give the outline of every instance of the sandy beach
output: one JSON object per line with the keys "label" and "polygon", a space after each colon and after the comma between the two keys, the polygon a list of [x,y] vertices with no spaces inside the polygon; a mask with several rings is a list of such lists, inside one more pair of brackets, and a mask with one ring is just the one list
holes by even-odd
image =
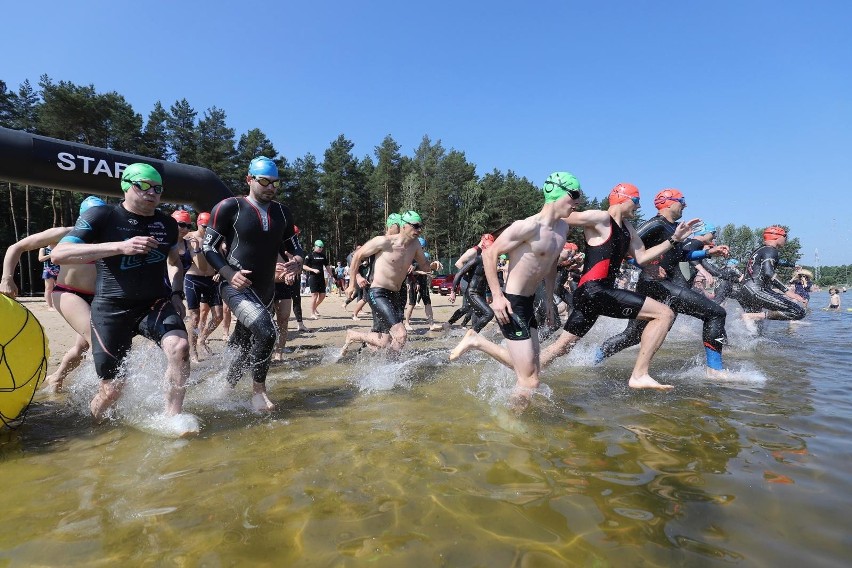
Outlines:
{"label": "sandy beach", "polygon": [[[347,308],[343,306],[343,297],[328,295],[318,310],[323,316],[316,321],[307,317],[304,321],[305,326],[309,328],[308,332],[297,332],[294,316],[290,319],[287,347],[299,351],[309,352],[317,348],[343,344],[345,331],[351,327],[367,330],[372,326],[372,316],[367,306],[361,311],[359,321],[353,321],[352,316],[355,303],[351,303]],[[52,373],[57,367],[63,355],[75,342],[75,333],[58,312],[48,310],[43,297],[21,298],[17,299],[34,313],[45,328],[49,339],[50,353],[48,374]],[[448,297],[432,294],[432,302],[436,323],[446,322],[455,309],[460,305],[460,298],[455,305],[449,303]],[[412,317],[413,332],[409,332],[409,336],[436,335],[436,332],[429,332],[422,304],[417,304]],[[221,325],[211,336],[210,346],[214,353],[220,352],[224,345]],[[302,295],[302,313],[310,313],[310,295]],[[146,341],[143,337],[134,341]],[[73,381],[73,372],[68,379]]]}

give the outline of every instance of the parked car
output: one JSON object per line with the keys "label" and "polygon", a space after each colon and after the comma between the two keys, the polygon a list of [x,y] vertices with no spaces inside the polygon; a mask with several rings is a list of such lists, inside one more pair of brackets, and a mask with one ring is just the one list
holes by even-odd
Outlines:
{"label": "parked car", "polygon": [[452,284],[455,274],[438,274],[440,275],[433,276],[431,284],[431,292],[435,294],[448,295],[450,291],[449,288]]}

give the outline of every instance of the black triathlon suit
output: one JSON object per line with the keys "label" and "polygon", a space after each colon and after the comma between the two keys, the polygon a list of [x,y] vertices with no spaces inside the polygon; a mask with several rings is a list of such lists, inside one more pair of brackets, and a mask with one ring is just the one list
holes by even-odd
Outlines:
{"label": "black triathlon suit", "polygon": [[[274,273],[279,253],[285,259],[285,252],[301,256],[303,252],[295,235],[292,215],[287,207],[275,200],[263,207],[247,197],[226,198],[215,206],[211,213],[211,222],[206,231],[203,248],[207,262],[219,272],[226,267],[236,270],[251,270],[246,276],[253,283],[248,287],[237,291],[225,278],[220,284],[221,299],[229,306],[237,321],[235,328],[229,339],[229,345],[238,350],[227,373],[228,382],[235,386],[245,369],[251,369],[254,382],[264,383],[277,337],[277,329],[270,309],[275,293]],[[219,246],[224,243],[227,248],[227,259],[221,254]]]}
{"label": "black triathlon suit", "polygon": [[320,271],[316,273],[308,271],[307,275],[308,279],[308,283],[311,293],[317,293],[326,294],[326,284],[325,275],[328,262],[324,253],[318,253],[315,251],[304,256],[304,266]]}
{"label": "black triathlon suit", "polygon": [[[801,320],[806,314],[806,310],[793,300],[783,295],[787,287],[775,277],[776,267],[779,263],[779,253],[775,247],[764,245],[754,250],[749,256],[739,300],[745,312],[756,313],[765,309],[770,310],[770,319],[793,320]],[[776,292],[773,287],[781,292]]]}
{"label": "black triathlon suit", "polygon": [[645,297],[629,290],[616,289],[614,285],[622,263],[629,249],[631,238],[627,225],[621,226],[610,216],[610,235],[605,242],[598,246],[587,245],[586,253],[582,275],[573,296],[573,309],[562,329],[578,337],[583,337],[591,328],[601,315],[623,319],[635,319],[644,304]]}
{"label": "black triathlon suit", "polygon": [[176,246],[178,238],[178,226],[175,220],[158,210],[151,217],[133,214],[120,205],[93,207],[82,214],[71,232],[63,238],[61,242],[80,243],[100,243],[124,241],[137,236],[153,236],[160,244],[146,255],[115,255],[99,259],[96,263],[97,275],[95,297],[91,309],[92,353],[97,375],[101,380],[112,380],[118,375],[122,361],[129,350],[134,336],[141,335],[159,344],[164,336],[171,331],[186,331],[183,321],[174,308],[170,299],[171,290],[167,285],[167,261],[170,250]]}
{"label": "black triathlon suit", "polygon": [[[679,263],[688,261],[688,254],[696,249],[695,242],[700,245],[697,250],[704,248],[699,242],[693,240],[684,251],[684,243],[676,243],[650,265],[664,269],[665,277],[660,279],[656,274],[650,275],[645,271],[641,273],[636,289],[637,293],[654,299],[669,306],[677,314],[686,314],[703,320],[703,343],[706,348],[719,353],[726,342],[725,322],[726,314],[725,309],[701,293],[692,289],[680,268]],[[648,320],[635,320],[630,322],[623,332],[606,340],[601,348],[604,356],[609,356],[629,347],[640,343],[642,333],[648,324]],[[647,250],[667,240],[674,234],[677,225],[658,215],[641,225],[637,231]]]}

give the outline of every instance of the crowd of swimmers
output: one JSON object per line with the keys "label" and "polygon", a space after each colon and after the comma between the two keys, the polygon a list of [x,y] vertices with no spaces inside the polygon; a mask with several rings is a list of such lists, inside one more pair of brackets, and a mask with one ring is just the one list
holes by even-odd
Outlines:
{"label": "crowd of swimmers", "polygon": [[[472,349],[481,351],[514,371],[516,380],[509,404],[522,411],[540,385],[540,370],[570,351],[592,328],[600,316],[628,320],[624,331],[605,340],[597,350],[596,363],[630,346],[640,346],[627,385],[639,389],[671,389],[651,376],[651,362],[679,313],[700,319],[707,376],[724,377],[723,350],[727,344],[725,298],[739,301],[747,320],[803,318],[811,283],[808,271],[798,270],[787,284],[776,275],[787,230],[775,225],[763,230],[763,244],[750,253],[741,272],[734,258],[719,266],[708,259],[729,256],[728,246],[715,244],[716,228],[697,218],[681,221],[687,202],[681,190],[665,188],[653,197],[657,215],[635,228],[631,222],[641,204],[637,186],[619,182],[608,194],[608,210],[575,211],[581,197],[580,183],[570,172],[553,172],[542,185],[544,204],[536,214],[512,223],[497,235],[485,234],[459,258],[449,300],[454,303],[459,290],[464,300],[445,325],[435,323],[429,293],[429,276],[442,266],[425,252],[424,219],[414,210],[389,215],[384,233],[360,245],[332,272],[322,239],[314,241],[311,252],[303,251],[291,209],[274,199],[281,184],[275,162],[263,156],[251,160],[246,177],[247,195],[225,199],[197,217],[195,231],[190,213],[179,209],[170,216],[158,209],[166,187],[158,170],[140,162],[126,167],[121,178],[124,201],[110,206],[94,195],[83,200],[75,226],[49,229],[16,242],[5,253],[0,293],[17,296],[13,275],[23,251],[42,249],[40,259],[51,262],[54,284],[46,296],[77,334],[77,340],[46,383],[56,390],[89,348],[100,385],[89,406],[94,419],[101,420],[121,395],[124,360],[137,334],[160,345],[167,361],[165,414],[181,415],[190,365],[199,360],[199,349],[209,352],[209,335],[223,322],[229,347],[235,352],[225,377],[233,387],[245,372],[252,374],[252,406],[260,412],[275,409],[265,387],[271,361],[282,360],[291,310],[303,330],[300,275],[307,274],[312,319],[317,319],[331,281],[345,290],[346,302],[356,302],[353,319],[368,305],[374,321],[371,330],[347,329],[340,357],[361,347],[398,356],[407,342],[414,305],[423,302],[430,331],[445,330],[460,320],[471,327],[448,355],[453,362]],[[505,340],[497,344],[481,332],[493,319]],[[571,227],[582,229],[584,251],[567,239]],[[702,289],[713,281],[718,285],[711,298]]]}

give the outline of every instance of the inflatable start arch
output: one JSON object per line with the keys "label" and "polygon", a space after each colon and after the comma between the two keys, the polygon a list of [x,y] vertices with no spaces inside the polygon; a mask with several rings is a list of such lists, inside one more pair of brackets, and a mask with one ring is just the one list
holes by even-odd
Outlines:
{"label": "inflatable start arch", "polygon": [[162,175],[165,191],[163,195],[166,202],[188,204],[198,211],[210,211],[217,202],[233,195],[220,179],[209,169],[98,148],[0,127],[0,180],[51,188],[118,197],[123,196],[119,181],[124,168],[131,163],[140,162],[150,164]]}

